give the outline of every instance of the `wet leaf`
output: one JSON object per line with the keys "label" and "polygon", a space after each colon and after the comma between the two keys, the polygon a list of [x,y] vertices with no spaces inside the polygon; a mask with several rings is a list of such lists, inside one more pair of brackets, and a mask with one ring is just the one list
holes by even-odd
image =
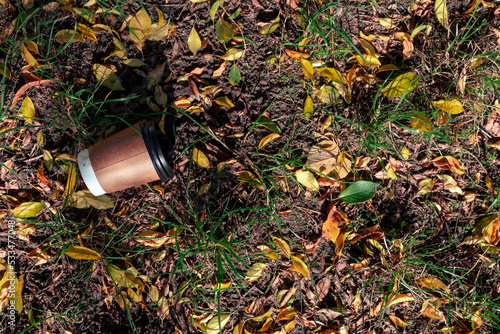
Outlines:
{"label": "wet leaf", "polygon": [[307,120],[308,119],[312,116],[313,112],[313,102],[310,96],[307,96],[307,97],[304,104],[304,116]]}
{"label": "wet leaf", "polygon": [[412,117],[410,123],[411,121],[411,126],[415,129],[419,131],[429,132],[430,134],[431,130],[430,120],[425,114],[421,113],[415,113]]}
{"label": "wet leaf", "polygon": [[264,24],[259,30],[260,33],[264,35],[267,35],[273,33],[279,26],[280,18],[279,16],[270,22]]}
{"label": "wet leaf", "polygon": [[235,106],[227,96],[223,96],[216,98],[215,101],[218,105],[231,108],[235,107]]}
{"label": "wet leaf", "polygon": [[361,180],[363,181],[357,181],[353,183],[345,190],[340,194],[339,198],[344,202],[353,204],[355,203],[359,203],[367,201],[373,197],[379,185],[380,184],[368,181]]}
{"label": "wet leaf", "polygon": [[463,112],[464,110],[461,102],[455,99],[451,100],[446,100],[432,101],[432,104],[438,109],[450,114],[458,114]]}
{"label": "wet leaf", "polygon": [[309,171],[305,170],[298,170],[295,172],[295,176],[298,182],[307,188],[314,191],[319,191],[319,185],[313,174]]}
{"label": "wet leaf", "polygon": [[75,30],[63,29],[65,30],[58,31],[55,35],[54,37],[56,41],[62,44],[69,43],[81,42],[85,43],[85,40],[83,36]]}
{"label": "wet leaf", "polygon": [[411,72],[406,73],[399,76],[394,80],[390,82],[381,91],[382,94],[389,97],[401,97],[408,94],[415,89],[420,79]]}
{"label": "wet leaf", "polygon": [[446,0],[435,0],[435,10],[436,16],[438,20],[442,25],[445,29],[449,30],[448,13]]}
{"label": "wet leaf", "polygon": [[403,321],[399,318],[395,316],[389,315],[390,320],[397,326],[401,327],[405,327],[409,325]]}
{"label": "wet leaf", "polygon": [[219,18],[219,19],[216,23],[216,33],[217,39],[221,42],[225,42],[232,39],[234,36],[234,29],[231,25],[221,18]]}
{"label": "wet leaf", "polygon": [[315,71],[321,76],[327,77],[328,78],[336,82],[341,84],[345,84],[344,80],[341,73],[337,70],[333,68],[329,68],[325,67],[326,68],[317,68]]}
{"label": "wet leaf", "polygon": [[231,85],[235,86],[239,84],[241,77],[240,71],[237,65],[235,64],[233,64],[229,72],[229,81]]}
{"label": "wet leaf", "polygon": [[393,305],[405,302],[410,302],[415,300],[415,298],[410,295],[404,294],[399,294],[394,296],[388,300],[387,304],[387,308],[388,308]]}
{"label": "wet leaf", "polygon": [[448,293],[451,293],[451,290],[440,280],[436,278],[432,277],[426,277],[428,278],[424,278],[417,280],[418,284],[424,287],[433,289],[436,288],[441,289]]}
{"label": "wet leaf", "polygon": [[116,73],[116,70],[108,65],[94,64],[93,67],[93,71],[96,78],[99,81],[106,87],[112,90],[120,91],[125,90],[121,83],[121,82]]}
{"label": "wet leaf", "polygon": [[455,158],[451,156],[440,156],[436,158],[431,161],[435,164],[434,165],[442,169],[446,169],[456,173],[460,175],[463,175],[464,173],[462,164]]}
{"label": "wet leaf", "polygon": [[244,50],[236,48],[230,48],[224,55],[220,57],[222,59],[228,61],[233,61],[238,59],[241,58],[244,52]]}
{"label": "wet leaf", "polygon": [[276,133],[272,133],[262,138],[258,146],[259,151],[261,149],[269,143],[274,140],[280,137],[280,135]]}
{"label": "wet leaf", "polygon": [[74,246],[69,248],[63,253],[66,255],[74,259],[91,260],[97,260],[101,258],[100,254],[86,247],[80,246]]}
{"label": "wet leaf", "polygon": [[134,43],[138,49],[142,52],[142,46],[145,41],[149,36],[151,32],[152,24],[151,20],[148,14],[144,8],[141,8],[129,22],[130,34],[130,38]]}
{"label": "wet leaf", "polygon": [[193,26],[189,35],[188,40],[188,47],[191,52],[196,56],[196,55],[201,48],[202,44],[200,37],[197,32],[194,26]]}
{"label": "wet leaf", "polygon": [[30,97],[26,96],[22,103],[21,107],[21,111],[24,119],[30,124],[34,124],[32,119],[35,115],[35,107]]}
{"label": "wet leaf", "polygon": [[272,239],[277,245],[279,249],[279,252],[286,256],[289,260],[291,256],[291,251],[289,246],[287,242],[284,240],[279,238],[273,237]]}
{"label": "wet leaf", "polygon": [[194,147],[192,155],[192,160],[200,166],[206,168],[211,168],[210,162],[207,156],[200,150]]}
{"label": "wet leaf", "polygon": [[97,209],[102,210],[114,208],[114,204],[112,199],[106,195],[95,196],[87,190],[80,190],[82,191],[75,192],[72,197],[70,206],[82,209],[90,208],[91,206]]}
{"label": "wet leaf", "polygon": [[310,62],[307,60],[303,58],[302,58],[299,60],[302,66],[303,71],[305,76],[314,82],[314,75],[313,68]]}
{"label": "wet leaf", "polygon": [[256,281],[261,277],[263,273],[262,273],[266,265],[261,263],[255,263],[247,272],[245,276],[244,281],[247,283],[251,283]]}
{"label": "wet leaf", "polygon": [[292,265],[292,269],[295,271],[299,272],[301,274],[308,280],[310,280],[310,273],[309,269],[305,263],[298,257],[294,256],[291,256]]}
{"label": "wet leaf", "polygon": [[16,208],[9,210],[15,217],[22,218],[30,218],[35,216],[45,208],[44,204],[39,202],[25,202],[16,207]]}

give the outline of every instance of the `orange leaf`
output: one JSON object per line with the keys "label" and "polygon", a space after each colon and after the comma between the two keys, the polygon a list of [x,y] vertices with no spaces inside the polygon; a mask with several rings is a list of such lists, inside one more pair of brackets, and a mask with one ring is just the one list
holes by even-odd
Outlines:
{"label": "orange leaf", "polygon": [[291,256],[292,264],[293,264],[292,268],[293,270],[298,272],[304,276],[307,280],[310,280],[310,273],[308,268],[306,264],[299,258],[295,256]]}
{"label": "orange leaf", "polygon": [[442,169],[447,169],[460,175],[464,175],[463,167],[462,165],[458,160],[451,156],[441,156],[432,160],[433,164]]}
{"label": "orange leaf", "polygon": [[436,278],[432,277],[426,277],[428,278],[423,278],[417,281],[418,284],[424,287],[431,288],[439,288],[443,290],[448,293],[451,293],[451,290],[440,280]]}
{"label": "orange leaf", "polygon": [[335,243],[336,240],[339,235],[340,231],[341,217],[337,210],[335,206],[331,206],[328,215],[327,220],[324,222],[323,227],[323,238],[329,240],[330,240]]}

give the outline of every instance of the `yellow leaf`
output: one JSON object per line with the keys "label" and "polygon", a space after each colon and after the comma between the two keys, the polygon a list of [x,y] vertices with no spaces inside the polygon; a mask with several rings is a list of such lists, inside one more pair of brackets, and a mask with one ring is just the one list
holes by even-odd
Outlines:
{"label": "yellow leaf", "polygon": [[22,103],[21,108],[21,110],[23,117],[29,124],[33,124],[33,120],[31,119],[34,117],[35,113],[35,108],[33,103],[30,97],[26,96]]}
{"label": "yellow leaf", "polygon": [[422,113],[416,113],[412,116],[411,121],[411,126],[415,129],[419,131],[431,132],[431,127],[429,118],[424,114]]}
{"label": "yellow leaf", "polygon": [[313,174],[309,171],[303,170],[298,170],[295,172],[295,176],[298,182],[307,188],[312,190],[315,191],[319,191],[319,185]]}
{"label": "yellow leaf", "polygon": [[0,62],[0,75],[5,75],[6,78],[11,79],[12,77],[11,71],[10,70],[5,64]]}
{"label": "yellow leaf", "polygon": [[277,245],[280,249],[278,250],[289,259],[290,259],[291,255],[291,251],[289,246],[287,242],[284,240],[279,238],[273,237],[272,239]]}
{"label": "yellow leaf", "polygon": [[77,182],[77,171],[76,166],[74,163],[70,162],[68,166],[68,177],[65,189],[63,196],[65,200],[73,193]]}
{"label": "yellow leaf", "polygon": [[363,39],[358,39],[359,42],[364,49],[367,53],[367,55],[378,59],[378,54],[372,45],[372,44],[367,41]]}
{"label": "yellow leaf", "polygon": [[108,195],[95,196],[87,190],[82,190],[74,193],[71,199],[71,206],[82,209],[86,208],[93,207],[100,210],[110,209],[114,207],[113,201]]}
{"label": "yellow leaf", "polygon": [[286,49],[285,50],[286,53],[290,58],[298,60],[302,58],[309,58],[310,55],[306,53],[292,50]]}
{"label": "yellow leaf", "polygon": [[315,71],[321,76],[323,76],[328,78],[332,80],[341,84],[345,84],[344,80],[341,73],[337,70],[333,68],[319,68]]}
{"label": "yellow leaf", "polygon": [[91,260],[97,260],[101,258],[100,254],[86,247],[80,246],[74,246],[69,248],[63,253],[66,255],[74,259]]}
{"label": "yellow leaf", "polygon": [[283,310],[278,314],[277,319],[279,321],[287,320],[291,320],[296,317],[295,316],[297,312],[296,312],[291,305]]}
{"label": "yellow leaf", "polygon": [[401,150],[401,155],[404,160],[408,160],[410,156],[410,152],[408,148],[405,145]]}
{"label": "yellow leaf", "polygon": [[389,301],[388,299],[387,308],[388,308],[393,305],[400,303],[406,302],[410,302],[415,300],[415,298],[409,295],[405,294],[400,294],[393,296]]}
{"label": "yellow leaf", "polygon": [[129,270],[123,270],[114,265],[109,264],[107,268],[111,277],[117,285],[128,288],[136,288],[144,284],[137,277],[137,273]]}
{"label": "yellow leaf", "polygon": [[424,287],[431,288],[439,288],[443,290],[448,293],[451,293],[451,290],[440,280],[436,278],[432,277],[426,277],[428,278],[423,278],[418,280],[417,283],[422,286]]}
{"label": "yellow leaf", "polygon": [[435,10],[436,16],[438,20],[443,26],[445,29],[449,30],[448,13],[446,0],[435,0]]}
{"label": "yellow leaf", "polygon": [[364,54],[363,57],[359,55],[356,55],[355,58],[361,65],[366,66],[372,66],[377,67],[382,65],[376,56],[368,55]]}
{"label": "yellow leaf", "polygon": [[93,71],[96,78],[99,81],[106,87],[112,90],[116,90],[118,91],[125,90],[121,83],[121,82],[116,73],[116,69],[110,65],[94,64],[93,67]]}
{"label": "yellow leaf", "polygon": [[139,234],[136,239],[137,242],[149,248],[156,248],[161,246],[166,242],[169,237],[167,234],[156,231],[149,229],[147,229]]}
{"label": "yellow leaf", "polygon": [[235,107],[235,106],[227,96],[222,96],[215,99],[215,102],[219,105],[232,108]]}
{"label": "yellow leaf", "polygon": [[256,247],[259,249],[260,253],[272,259],[277,260],[278,258],[278,254],[270,248],[264,245],[260,245]]}
{"label": "yellow leaf", "polygon": [[442,302],[446,302],[448,301],[447,299],[437,298],[429,298],[431,299],[425,301],[422,306],[421,310],[421,314],[427,317],[437,319],[443,319],[443,315],[442,314],[439,310],[440,305],[441,306]]}
{"label": "yellow leaf", "polygon": [[17,312],[21,314],[23,306],[22,296],[22,292],[24,285],[24,273],[17,278],[15,280],[15,290],[16,292],[14,298],[14,307]]}
{"label": "yellow leaf", "polygon": [[402,327],[406,327],[408,324],[404,322],[404,321],[399,318],[395,316],[389,315],[390,320],[397,326]]}
{"label": "yellow leaf", "polygon": [[395,26],[392,19],[388,18],[381,18],[380,17],[379,22],[383,27],[387,29],[391,29],[395,28]]}
{"label": "yellow leaf", "polygon": [[231,314],[227,313],[223,313],[225,314],[221,314],[218,316],[216,315],[208,322],[206,332],[208,334],[219,334],[229,321],[231,318]]}
{"label": "yellow leaf", "polygon": [[385,87],[381,91],[382,94],[389,97],[400,97],[404,95],[408,94],[415,89],[418,83],[419,78],[412,73],[408,72],[401,75],[396,78],[396,79],[392,81]]}
{"label": "yellow leaf", "polygon": [[432,103],[437,109],[441,110],[450,114],[458,114],[463,112],[464,110],[461,102],[455,99],[451,100],[452,101],[446,100],[448,101],[442,100],[436,101],[432,101]]}
{"label": "yellow leaf", "polygon": [[332,87],[327,85],[323,85],[317,92],[317,96],[321,101],[322,102],[326,104],[332,104],[340,102],[339,97],[339,93],[336,89]]}
{"label": "yellow leaf", "polygon": [[463,191],[461,189],[457,184],[457,183],[451,176],[444,174],[437,175],[437,176],[441,181],[443,183],[444,189],[448,190],[452,193],[457,193],[461,195],[463,195]]}
{"label": "yellow leaf", "polygon": [[307,60],[303,58],[299,58],[301,59],[299,60],[302,66],[303,71],[305,76],[311,80],[314,81],[314,77],[313,68],[310,62]]}
{"label": "yellow leaf", "polygon": [[251,283],[256,281],[262,276],[262,272],[266,266],[265,264],[259,263],[255,263],[247,272],[245,276],[244,281],[247,283]]}
{"label": "yellow leaf", "polygon": [[186,98],[187,97],[181,96],[177,98],[176,99],[173,103],[173,105],[177,108],[189,108],[191,105],[191,101]]}
{"label": "yellow leaf", "polygon": [[80,30],[82,36],[91,39],[92,41],[97,42],[97,39],[91,28],[88,27],[80,23],[78,23],[77,26],[78,30]]}
{"label": "yellow leaf", "polygon": [[275,139],[280,137],[280,135],[276,133],[272,133],[262,138],[262,139],[259,144],[258,147],[259,150],[263,148],[266,145]]}
{"label": "yellow leaf", "polygon": [[260,322],[267,319],[271,317],[274,309],[272,308],[274,307],[270,307],[270,309],[266,312],[252,318],[250,319],[257,322]]}
{"label": "yellow leaf", "polygon": [[304,104],[304,116],[307,120],[308,119],[312,116],[313,110],[313,102],[310,96],[307,96],[307,97]]}
{"label": "yellow leaf", "polygon": [[26,60],[29,65],[29,67],[33,67],[36,68],[40,66],[36,59],[33,56],[25,45],[24,43],[22,44],[21,45],[21,50],[23,54],[24,59]]}
{"label": "yellow leaf", "polygon": [[476,57],[471,60],[471,64],[468,66],[472,69],[476,69],[482,62],[482,58],[478,57]]}
{"label": "yellow leaf", "polygon": [[145,41],[149,36],[151,32],[152,24],[151,20],[148,14],[144,8],[141,8],[129,22],[130,34],[130,38],[134,43],[138,49],[142,52],[142,46]]}
{"label": "yellow leaf", "polygon": [[200,166],[206,168],[211,168],[210,162],[207,156],[200,150],[194,147],[192,155],[192,160]]}
{"label": "yellow leaf", "polygon": [[297,272],[298,272],[304,276],[307,280],[310,280],[310,272],[306,264],[299,258],[295,256],[291,256],[292,265],[292,269]]}
{"label": "yellow leaf", "polygon": [[390,71],[397,71],[400,69],[395,65],[391,64],[387,64],[380,67],[377,72]]}
{"label": "yellow leaf", "polygon": [[30,218],[35,216],[46,207],[43,204],[39,202],[27,202],[21,204],[15,208],[11,210],[9,210],[15,217],[22,218]]}
{"label": "yellow leaf", "polygon": [[260,33],[264,35],[270,34],[272,33],[279,27],[280,17],[278,16],[272,21],[264,24],[259,30]]}
{"label": "yellow leaf", "polygon": [[326,128],[330,127],[332,123],[332,116],[329,115],[329,117],[328,115],[321,125],[321,132],[324,132]]}
{"label": "yellow leaf", "polygon": [[243,55],[244,51],[244,50],[236,48],[230,48],[224,55],[220,57],[222,59],[228,61],[233,61],[239,59]]}
{"label": "yellow leaf", "polygon": [[85,43],[85,40],[83,36],[79,33],[74,30],[64,29],[65,30],[58,31],[55,35],[54,37],[56,41],[62,44],[69,43],[81,42]]}
{"label": "yellow leaf", "polygon": [[225,279],[221,282],[216,283],[212,288],[214,290],[223,290],[229,288],[231,284],[231,281],[229,279]]}
{"label": "yellow leaf", "polygon": [[196,55],[201,48],[202,43],[200,38],[194,26],[193,26],[189,35],[188,40],[188,44],[189,50],[194,54],[192,55]]}

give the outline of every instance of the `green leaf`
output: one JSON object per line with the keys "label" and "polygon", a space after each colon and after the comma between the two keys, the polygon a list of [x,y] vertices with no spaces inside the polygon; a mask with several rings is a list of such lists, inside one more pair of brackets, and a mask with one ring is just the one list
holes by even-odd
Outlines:
{"label": "green leaf", "polygon": [[269,118],[265,117],[261,117],[257,122],[259,124],[265,127],[271,131],[279,134],[281,133],[281,131],[275,122],[271,121]]}
{"label": "green leaf", "polygon": [[343,202],[354,204],[357,203],[361,203],[367,201],[373,197],[379,185],[380,184],[368,181],[357,181],[352,184],[344,191],[341,193],[340,198]]}
{"label": "green leaf", "polygon": [[239,84],[241,77],[240,71],[237,65],[235,64],[233,64],[229,72],[229,81],[231,85],[235,86]]}
{"label": "green leaf", "polygon": [[215,15],[218,9],[222,2],[222,1],[218,0],[220,1],[216,1],[212,6],[210,12],[210,16],[213,21],[215,17]]}
{"label": "green leaf", "polygon": [[265,24],[260,28],[259,32],[264,35],[267,35],[272,33],[279,27],[280,17],[278,16],[272,21]]}

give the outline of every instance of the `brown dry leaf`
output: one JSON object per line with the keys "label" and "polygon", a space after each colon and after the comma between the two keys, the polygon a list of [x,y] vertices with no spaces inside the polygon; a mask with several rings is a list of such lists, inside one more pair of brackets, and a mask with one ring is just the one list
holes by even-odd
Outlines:
{"label": "brown dry leaf", "polygon": [[432,160],[435,166],[442,169],[449,170],[456,173],[460,175],[463,175],[464,173],[462,164],[455,158],[451,156],[440,156]]}
{"label": "brown dry leaf", "polygon": [[43,264],[47,263],[50,258],[46,251],[41,252],[43,251],[38,247],[34,249],[27,254],[27,257],[31,259],[35,258],[35,266],[43,265]]}
{"label": "brown dry leaf", "polygon": [[211,168],[210,162],[207,156],[200,150],[195,147],[193,150],[192,156],[192,160],[200,166],[206,168]]}
{"label": "brown dry leaf", "polygon": [[442,314],[439,310],[440,307],[443,302],[448,302],[448,299],[440,298],[430,298],[424,302],[420,311],[422,315],[431,318],[438,319],[442,319],[444,318]]}
{"label": "brown dry leaf", "polygon": [[108,195],[95,196],[87,190],[81,190],[83,191],[78,191],[74,193],[72,197],[70,206],[82,209],[90,208],[91,206],[97,209],[102,210],[114,208],[114,204],[112,199]]}
{"label": "brown dry leaf", "polygon": [[100,254],[86,247],[80,246],[74,246],[69,248],[63,253],[66,255],[74,259],[91,260],[97,260],[101,258]]}
{"label": "brown dry leaf", "polygon": [[370,260],[369,259],[365,259],[358,263],[353,263],[349,266],[355,270],[360,270],[364,268],[369,264]]}
{"label": "brown dry leaf", "polygon": [[170,238],[167,234],[156,231],[155,230],[147,229],[139,234],[136,239],[137,242],[149,248],[156,248],[161,246]]}
{"label": "brown dry leaf", "polygon": [[307,188],[314,191],[319,191],[319,185],[316,179],[313,174],[309,171],[305,170],[298,170],[295,172],[295,176],[298,182]]}
{"label": "brown dry leaf", "polygon": [[340,151],[338,146],[335,141],[328,140],[319,142],[311,152],[311,154],[307,157],[307,161],[305,165],[307,168],[320,173],[328,175],[333,169],[337,164],[337,157]]}
{"label": "brown dry leaf", "polygon": [[289,259],[290,259],[291,255],[291,251],[289,246],[287,242],[284,240],[279,238],[273,237],[272,239],[274,243],[275,242],[279,249],[278,251],[284,255]]}
{"label": "brown dry leaf", "polygon": [[399,318],[395,316],[389,315],[390,320],[397,326],[401,327],[405,327],[409,325],[403,321]]}
{"label": "brown dry leaf", "polygon": [[389,308],[391,306],[399,303],[408,302],[414,301],[416,299],[412,296],[407,294],[398,294],[389,299],[387,303],[387,308]]}
{"label": "brown dry leaf", "polygon": [[328,293],[330,289],[331,283],[330,277],[331,276],[327,275],[317,283],[316,288],[318,300],[320,302],[328,296]]}
{"label": "brown dry leaf", "polygon": [[151,32],[152,24],[151,20],[148,14],[144,8],[141,8],[129,22],[130,33],[130,38],[134,43],[138,49],[142,52],[142,47],[145,41],[149,36]]}
{"label": "brown dry leaf", "polygon": [[264,268],[266,267],[266,265],[262,263],[255,263],[247,272],[245,276],[244,281],[247,283],[251,283],[256,281],[262,276]]}
{"label": "brown dry leaf", "polygon": [[324,222],[322,230],[323,232],[323,238],[327,240],[331,240],[334,244],[335,243],[340,233],[341,216],[340,215],[337,210],[335,206],[331,206],[330,210],[328,214],[327,220]]}
{"label": "brown dry leaf", "polygon": [[305,263],[300,258],[295,256],[291,256],[292,265],[291,269],[301,274],[308,280],[310,280],[310,273],[309,269]]}
{"label": "brown dry leaf", "polygon": [[438,288],[443,290],[448,293],[451,293],[451,290],[440,280],[436,278],[432,277],[426,277],[428,278],[423,278],[418,280],[417,283],[422,286],[424,287],[433,289],[434,288]]}

